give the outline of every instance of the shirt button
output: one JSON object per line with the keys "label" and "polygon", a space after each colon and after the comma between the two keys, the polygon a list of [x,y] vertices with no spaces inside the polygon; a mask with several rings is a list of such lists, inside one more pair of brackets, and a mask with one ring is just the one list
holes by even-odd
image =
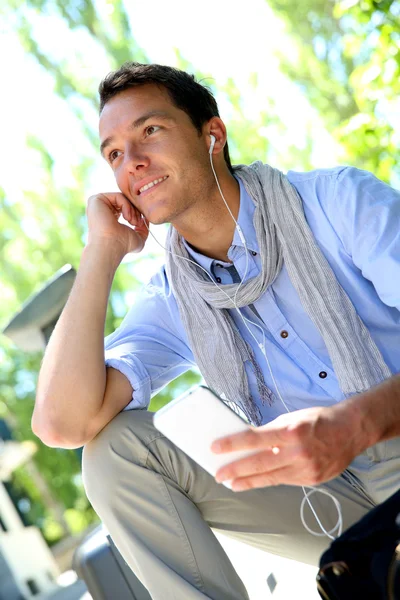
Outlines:
{"label": "shirt button", "polygon": [[323,371],[322,370],[319,374],[319,377],[323,379],[325,379],[327,376],[327,372]]}
{"label": "shirt button", "polygon": [[288,333],[286,330],[284,330],[280,332],[280,336],[283,338],[287,338],[289,334]]}
{"label": "shirt button", "polygon": [[221,283],[221,278],[217,277],[216,280],[218,283]]}
{"label": "shirt button", "polygon": [[254,256],[258,255],[257,254],[257,252],[253,251],[251,251],[251,254]]}

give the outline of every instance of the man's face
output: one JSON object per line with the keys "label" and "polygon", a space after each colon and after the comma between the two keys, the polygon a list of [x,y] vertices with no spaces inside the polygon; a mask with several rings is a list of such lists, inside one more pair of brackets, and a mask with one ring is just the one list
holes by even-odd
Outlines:
{"label": "man's face", "polygon": [[210,183],[210,170],[208,156],[208,140],[203,136],[199,136],[188,115],[173,104],[166,90],[150,83],[142,86],[125,90],[108,101],[101,112],[99,129],[103,155],[113,170],[119,189],[149,221],[156,224],[178,220],[199,199],[204,195]]}

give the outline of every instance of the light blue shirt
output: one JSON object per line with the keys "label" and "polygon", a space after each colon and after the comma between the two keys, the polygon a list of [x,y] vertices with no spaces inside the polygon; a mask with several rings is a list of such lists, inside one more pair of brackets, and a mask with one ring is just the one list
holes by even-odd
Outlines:
{"label": "light blue shirt", "polygon": [[[298,192],[303,202],[305,216],[319,246],[382,354],[393,374],[400,372],[400,193],[365,171],[350,167],[338,167],[302,173],[290,171],[287,176]],[[275,395],[272,407],[260,405],[264,424],[285,411],[276,390],[275,381],[282,397],[290,410],[316,406],[328,406],[345,398],[339,387],[326,346],[318,330],[305,312],[284,265],[276,280],[254,304],[261,319],[248,307],[241,308],[242,314],[260,326],[249,325],[259,343],[265,334],[265,346],[273,374],[272,379],[266,360],[235,310],[231,314],[244,339],[251,345],[266,382]],[[173,379],[195,365],[193,355],[163,267],[141,291],[119,328],[105,340],[106,364],[121,371],[129,380],[134,391],[131,401],[124,410],[147,407],[152,396]],[[240,207],[238,219],[248,247],[248,268],[245,281],[259,274],[261,265],[258,245],[253,224],[254,204],[240,181]],[[197,253],[187,245],[188,250],[194,259],[222,284],[231,283],[232,279],[227,267],[232,266]],[[246,251],[236,230],[228,255],[241,278],[246,274]],[[253,369],[246,365],[252,398],[259,400]]]}

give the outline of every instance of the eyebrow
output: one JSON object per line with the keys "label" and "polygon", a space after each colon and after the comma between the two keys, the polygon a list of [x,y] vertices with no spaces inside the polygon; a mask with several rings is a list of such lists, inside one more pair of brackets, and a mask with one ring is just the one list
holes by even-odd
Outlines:
{"label": "eyebrow", "polygon": [[[131,123],[127,130],[130,131],[137,129],[143,125],[146,121],[154,117],[156,117],[165,121],[168,120],[174,122],[176,122],[174,118],[164,111],[158,110],[153,110],[143,115]],[[101,143],[100,150],[101,155],[104,156],[104,152],[106,148],[112,144],[114,140],[114,136],[109,136]]]}

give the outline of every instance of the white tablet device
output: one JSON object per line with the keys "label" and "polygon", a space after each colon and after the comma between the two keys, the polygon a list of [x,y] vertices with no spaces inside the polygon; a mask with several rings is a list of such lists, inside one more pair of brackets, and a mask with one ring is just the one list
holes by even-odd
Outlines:
{"label": "white tablet device", "polygon": [[[255,450],[244,450],[220,454],[216,454],[211,451],[211,443],[220,438],[247,430],[253,427],[224,403],[219,397],[206,387],[200,386],[190,390],[157,411],[153,417],[154,426],[214,477],[220,467],[255,453]],[[224,485],[230,488],[230,482],[224,481]]]}

